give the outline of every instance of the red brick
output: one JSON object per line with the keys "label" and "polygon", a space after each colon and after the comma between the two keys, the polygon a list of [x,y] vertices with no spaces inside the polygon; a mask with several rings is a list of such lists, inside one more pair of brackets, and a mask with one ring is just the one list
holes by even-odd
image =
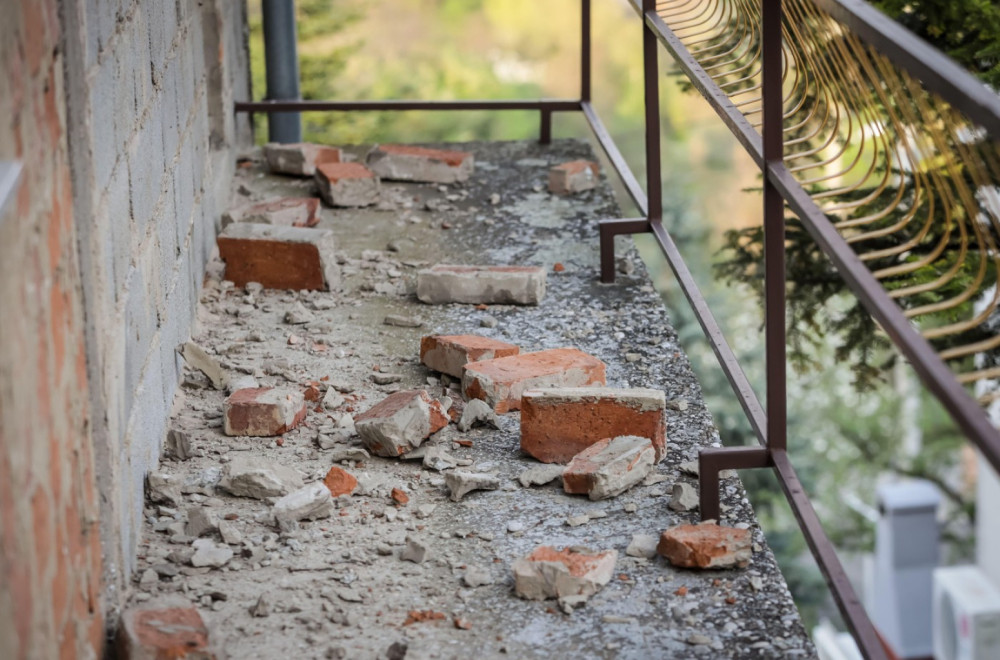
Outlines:
{"label": "red brick", "polygon": [[320,203],[320,199],[313,197],[282,197],[242,206],[227,211],[222,217],[222,226],[226,227],[233,222],[246,222],[299,227],[313,227],[321,220],[318,214]]}
{"label": "red brick", "polygon": [[323,480],[323,482],[331,492],[332,497],[353,493],[358,484],[357,479],[350,473],[336,466],[332,466]]}
{"label": "red brick", "polygon": [[451,166],[458,166],[468,159],[473,157],[470,153],[466,152],[450,150],[444,150],[407,145],[400,145],[390,144],[378,146],[380,150],[390,154],[414,156],[443,162]]}
{"label": "red brick", "polygon": [[339,275],[335,259],[333,234],[329,231],[311,228],[285,227],[247,223],[230,224],[219,236],[218,243],[221,258],[226,262],[226,277],[241,288],[249,282],[257,282],[269,289],[327,290],[337,283]]}
{"label": "red brick", "polygon": [[378,201],[380,188],[379,183],[373,172],[360,163],[349,162],[347,163],[325,163],[317,166],[315,178],[320,193],[326,203],[332,206],[345,207],[359,207],[371,205]]}
{"label": "red brick", "polygon": [[639,483],[648,475],[655,463],[655,453],[649,439],[635,436],[622,436],[611,439],[600,440],[572,458],[562,474],[564,491],[571,494],[587,494],[591,500],[598,500],[616,496]]}
{"label": "red brick", "polygon": [[410,390],[394,393],[354,419],[356,428],[369,451],[377,455],[391,457],[399,456],[417,447],[429,436],[448,425],[449,419],[445,414],[439,401],[431,399],[426,390]]}
{"label": "red brick", "polygon": [[280,435],[298,426],[306,416],[307,411],[303,395],[300,391],[283,388],[248,388],[235,391],[225,401],[224,431],[229,436],[273,436]]}
{"label": "red brick", "polygon": [[440,183],[450,183],[466,180],[474,168],[474,156],[467,152],[442,150],[405,145],[381,145],[374,148],[367,156],[367,163],[376,174],[385,179]]}
{"label": "red brick", "polygon": [[550,168],[548,185],[550,193],[562,195],[570,194],[594,188],[599,184],[599,168],[596,162],[582,160],[575,160]]}
{"label": "red brick", "polygon": [[681,525],[667,530],[662,533],[657,549],[658,553],[666,558],[675,566],[691,568],[721,568],[744,567],[748,565],[751,558],[751,534],[749,530],[720,526],[713,522],[704,522],[697,525]]}
{"label": "red brick", "polygon": [[318,165],[316,169],[316,175],[331,183],[335,183],[347,179],[359,179],[374,178],[374,174],[370,169],[359,163],[355,162],[332,162]]}
{"label": "red brick", "polygon": [[209,631],[197,609],[193,608],[174,607],[161,609],[139,609],[126,611],[122,616],[120,635],[121,657],[131,660],[177,660],[181,659],[202,660],[214,660],[217,656],[210,646]]}
{"label": "red brick", "polygon": [[340,162],[342,158],[342,151],[338,148],[308,143],[296,143],[282,144],[270,143],[264,146],[264,153],[271,171],[298,176],[313,176],[318,165],[325,163]]}
{"label": "red brick", "polygon": [[466,363],[517,355],[520,349],[516,345],[475,335],[436,335],[422,337],[420,355],[422,363],[430,368],[461,379]]}
{"label": "red brick", "polygon": [[592,444],[604,439],[627,435],[645,437],[652,441],[658,462],[666,455],[665,397],[662,391],[646,389],[578,388],[551,388],[526,391],[521,400],[521,450],[539,460],[548,463],[565,463]]}
{"label": "red brick", "polygon": [[578,387],[605,384],[605,364],[598,359],[574,348],[560,348],[470,363],[466,366],[462,386],[465,397],[485,400],[498,414],[520,409],[522,394],[527,390],[548,387]]}

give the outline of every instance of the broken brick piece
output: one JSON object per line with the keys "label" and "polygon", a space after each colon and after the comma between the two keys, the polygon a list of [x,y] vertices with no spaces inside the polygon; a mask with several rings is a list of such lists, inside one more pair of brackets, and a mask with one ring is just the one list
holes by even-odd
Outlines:
{"label": "broken brick piece", "polygon": [[580,387],[592,385],[605,386],[605,364],[598,359],[575,348],[559,348],[470,363],[466,366],[462,381],[462,390],[467,398],[485,400],[498,414],[520,409],[522,395],[527,390],[550,387]]}
{"label": "broken brick piece", "polygon": [[434,335],[421,338],[420,356],[421,362],[433,370],[461,379],[466,363],[516,355],[520,350],[518,346],[500,341],[475,335]]}
{"label": "broken brick piece", "polygon": [[379,181],[372,171],[360,163],[350,162],[346,163],[324,163],[317,166],[315,178],[320,194],[328,205],[340,207],[360,207],[372,205],[378,201],[380,188]]}
{"label": "broken brick piece", "polygon": [[201,660],[213,660],[218,657],[211,647],[209,631],[198,610],[190,607],[171,607],[159,609],[129,609],[122,614],[119,635],[120,657],[136,660],[158,660],[162,658]]}
{"label": "broken brick piece", "polygon": [[354,492],[358,485],[357,479],[350,473],[337,466],[332,466],[324,478],[323,483],[329,490],[333,498],[349,494]]}
{"label": "broken brick piece", "polygon": [[333,231],[312,228],[284,227],[251,223],[235,223],[228,226],[218,237],[220,256],[226,264],[225,277],[239,287],[243,287],[249,282],[258,282],[267,289],[328,290],[339,282],[339,271],[336,261]]}
{"label": "broken brick piece", "polygon": [[298,426],[306,416],[307,410],[303,394],[297,390],[285,388],[248,388],[235,391],[224,401],[224,433],[231,436],[273,436],[280,435]]}
{"label": "broken brick piece", "polygon": [[342,154],[339,148],[301,142],[284,144],[276,143],[269,143],[264,146],[264,154],[271,172],[301,176],[313,176],[318,165],[324,163],[333,163],[342,161]]}
{"label": "broken brick piece", "polygon": [[451,183],[465,181],[472,174],[474,167],[474,156],[468,152],[444,150],[406,145],[378,145],[370,151],[367,157],[367,164],[377,175],[385,179],[437,183]]}
{"label": "broken brick piece", "polygon": [[719,526],[714,522],[705,522],[695,525],[682,525],[663,531],[656,551],[675,566],[690,568],[742,568],[749,564],[752,554],[750,530]]}
{"label": "broken brick piece", "polygon": [[407,626],[416,623],[426,622],[440,620],[446,620],[446,615],[440,612],[429,610],[412,610],[408,612],[407,618],[402,625]]}
{"label": "broken brick piece", "polygon": [[426,390],[408,390],[394,393],[354,419],[355,427],[366,447],[372,453],[380,456],[391,457],[399,456],[416,448],[428,437],[447,425],[449,420],[440,402],[431,398]]}
{"label": "broken brick piece", "polygon": [[590,387],[526,390],[521,400],[521,450],[539,460],[548,463],[566,463],[581,451],[601,440],[625,435],[649,438],[656,452],[656,461],[662,460],[666,453],[665,396],[662,391],[642,388],[623,389]]}
{"label": "broken brick piece", "polygon": [[512,567],[514,575],[516,593],[523,598],[533,600],[543,600],[549,598],[564,598],[574,596],[591,596],[611,580],[617,558],[617,551],[591,552],[567,548],[559,551],[550,546],[539,546],[528,555],[515,561]]}
{"label": "broken brick piece", "polygon": [[240,222],[302,227],[310,227],[316,225],[319,221],[319,199],[314,197],[286,197],[275,198],[230,209],[222,215],[221,225],[222,229],[235,222]]}
{"label": "broken brick piece", "polygon": [[545,268],[532,266],[479,266],[438,264],[428,269],[419,270],[417,277],[417,298],[423,302],[430,304],[464,303],[477,304],[508,304],[537,305],[545,295],[546,273]]}
{"label": "broken brick piece", "polygon": [[549,171],[548,188],[551,193],[561,195],[571,194],[595,188],[599,182],[599,168],[596,162],[584,160],[575,160],[552,167]]}
{"label": "broken brick piece", "polygon": [[650,472],[655,463],[655,453],[650,439],[633,436],[621,436],[611,439],[607,439],[597,442],[574,457],[567,466],[562,475],[564,491],[571,494],[587,494],[592,501],[616,496],[642,481]]}
{"label": "broken brick piece", "polygon": [[404,506],[408,503],[410,499],[406,492],[399,488],[395,487],[391,491],[391,498],[396,504],[400,506]]}

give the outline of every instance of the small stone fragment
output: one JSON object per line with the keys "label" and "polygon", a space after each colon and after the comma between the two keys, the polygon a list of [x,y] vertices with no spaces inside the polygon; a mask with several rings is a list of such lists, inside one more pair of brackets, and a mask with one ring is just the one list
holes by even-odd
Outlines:
{"label": "small stone fragment", "polygon": [[437,471],[442,471],[453,468],[457,465],[456,459],[448,453],[444,447],[437,445],[427,447],[423,459],[423,466]]}
{"label": "small stone fragment", "polygon": [[590,597],[611,580],[618,554],[615,550],[596,552],[568,548],[558,551],[550,546],[540,546],[526,556],[515,561],[513,567],[515,590],[520,597],[532,600],[578,596]]}
{"label": "small stone fragment", "polygon": [[595,188],[599,183],[599,169],[596,162],[584,160],[575,160],[552,167],[549,171],[548,188],[551,193],[559,195],[565,195],[572,194]]}
{"label": "small stone fragment", "polygon": [[399,558],[404,561],[409,561],[415,563],[422,563],[426,557],[428,549],[425,543],[413,537],[407,537],[406,541],[406,545]]}
{"label": "small stone fragment", "polygon": [[195,551],[190,561],[193,567],[220,567],[226,564],[232,557],[234,553],[227,545],[217,545],[215,542],[208,539],[198,539],[193,542],[192,546]]}
{"label": "small stone fragment", "polygon": [[392,488],[390,495],[392,500],[399,506],[404,506],[409,503],[410,499],[406,492],[399,488]]}
{"label": "small stone fragment", "polygon": [[304,396],[299,390],[288,388],[257,388],[236,391],[224,401],[224,431],[229,436],[273,436],[280,435],[298,426],[305,418],[307,411]]}
{"label": "small stone fragment", "polygon": [[690,511],[698,507],[699,503],[699,495],[695,488],[688,484],[683,482],[678,482],[673,485],[671,499],[669,505],[670,509],[680,512]]}
{"label": "small stone fragment", "polygon": [[493,475],[480,473],[459,472],[455,471],[445,475],[445,482],[451,493],[450,497],[452,501],[458,502],[468,493],[475,490],[494,490],[499,488],[500,484],[499,479]]}
{"label": "small stone fragment", "polygon": [[447,425],[449,420],[438,401],[431,399],[426,390],[409,390],[395,393],[355,418],[355,428],[370,452],[380,456],[395,457],[419,447],[425,439]]}
{"label": "small stone fragment", "polygon": [[330,387],[327,391],[322,400],[324,408],[327,410],[332,410],[339,407],[345,403],[344,397],[334,388]]}
{"label": "small stone fragment", "polygon": [[334,506],[330,490],[321,482],[315,482],[292,492],[275,502],[272,512],[277,523],[282,530],[294,529],[294,524],[301,520],[308,519],[316,519],[330,517],[334,511]]}
{"label": "small stone fragment", "polygon": [[238,456],[224,466],[219,487],[235,496],[263,499],[285,495],[303,486],[302,479],[298,472],[291,468],[264,459],[245,456]]}
{"label": "small stone fragment", "polygon": [[366,461],[370,458],[370,454],[364,449],[357,447],[352,447],[348,448],[338,448],[325,455],[327,459],[333,462],[351,461],[360,462]]}
{"label": "small stone fragment", "polygon": [[382,385],[386,385],[399,382],[404,378],[401,374],[382,373],[378,372],[371,375],[371,379],[375,384]]}
{"label": "small stone fragment", "polygon": [[540,486],[545,485],[561,477],[564,469],[562,465],[540,465],[528,469],[524,471],[519,475],[518,479],[522,486],[526,488],[533,486]]}
{"label": "small stone fragment", "polygon": [[384,319],[384,324],[390,326],[410,328],[418,328],[423,326],[423,321],[415,317],[399,315],[387,315]]}
{"label": "small stone fragment", "polygon": [[201,507],[192,507],[187,510],[188,521],[184,531],[186,535],[193,538],[197,538],[218,530],[219,522],[215,515],[210,509]]}
{"label": "small stone fragment", "polygon": [[621,436],[610,440],[604,440],[593,445],[575,456],[563,472],[563,485],[565,492],[573,494],[587,494],[591,500],[604,499],[618,495],[641,482],[655,464],[655,452],[650,439],[633,436]]}
{"label": "small stone fragment", "polygon": [[695,525],[682,525],[663,531],[656,551],[676,566],[690,568],[741,568],[748,565],[752,556],[751,543],[751,534],[749,530],[720,526],[713,522],[705,522]]}
{"label": "small stone fragment", "polygon": [[332,466],[324,478],[323,483],[329,491],[332,497],[338,497],[342,495],[348,495],[354,492],[358,485],[357,479],[350,473],[336,466]]}
{"label": "small stone fragment", "polygon": [[255,604],[251,607],[250,612],[253,617],[262,618],[270,616],[273,606],[270,598],[267,593],[262,593],[259,597]]}
{"label": "small stone fragment", "polygon": [[494,580],[488,568],[480,565],[468,565],[462,579],[463,583],[468,587],[473,588],[486,585],[493,584]]}
{"label": "small stone fragment", "polygon": [[218,530],[222,539],[226,544],[233,545],[239,545],[243,540],[242,535],[237,528],[235,524],[227,520],[219,521]]}
{"label": "small stone fragment", "polygon": [[479,399],[472,399],[466,403],[460,419],[457,425],[459,431],[466,432],[477,426],[488,426],[496,429],[500,428],[498,417],[491,406]]}
{"label": "small stone fragment", "polygon": [[150,501],[155,503],[159,502],[168,504],[172,506],[178,506],[182,501],[182,496],[181,489],[183,485],[183,481],[181,477],[159,472],[154,473],[150,473],[147,478],[147,494]]}
{"label": "small stone fragment", "polygon": [[168,431],[166,440],[164,446],[165,454],[173,457],[181,461],[185,461],[192,457],[192,451],[190,438],[188,434],[177,429],[172,429]]}
{"label": "small stone fragment", "polygon": [[651,559],[656,556],[658,539],[657,535],[645,534],[636,534],[632,536],[629,544],[626,549],[625,553],[627,556]]}
{"label": "small stone fragment", "polygon": [[313,313],[304,307],[301,302],[297,302],[284,314],[284,323],[292,325],[300,325],[310,323],[314,321],[316,317]]}
{"label": "small stone fragment", "polygon": [[186,364],[191,368],[202,371],[209,379],[214,389],[219,390],[225,389],[228,377],[216,359],[209,355],[203,348],[193,341],[188,341],[181,346],[179,351]]}
{"label": "small stone fragment", "polygon": [[463,375],[464,366],[470,362],[505,357],[518,354],[520,349],[515,345],[476,335],[432,335],[421,338],[420,356],[421,362],[433,370],[459,378]]}
{"label": "small stone fragment", "polygon": [[546,270],[540,267],[526,266],[473,266],[440,264],[417,272],[417,298],[426,304],[466,303],[475,304],[506,304],[537,305],[545,295]]}
{"label": "small stone fragment", "polygon": [[151,568],[144,571],[141,576],[139,582],[140,587],[148,589],[154,585],[158,584],[160,579],[158,573]]}

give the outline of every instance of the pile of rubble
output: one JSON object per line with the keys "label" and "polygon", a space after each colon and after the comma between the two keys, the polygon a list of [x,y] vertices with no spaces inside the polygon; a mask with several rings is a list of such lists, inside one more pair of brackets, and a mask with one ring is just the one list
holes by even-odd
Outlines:
{"label": "pile of rubble", "polygon": [[[419,353],[383,355],[362,384],[335,372],[303,380],[293,359],[274,359],[257,369],[233,369],[226,356],[237,349],[189,342],[181,349],[191,384],[224,394],[202,412],[238,445],[222,450],[223,462],[186,476],[167,469],[148,476],[151,530],[169,542],[169,551],[150,552],[137,580],[147,603],[123,615],[123,644],[138,658],[142,649],[185,648],[213,653],[208,627],[190,603],[149,598],[180,577],[270,568],[277,552],[307,555],[300,538],[330,538],[329,523],[350,534],[342,524],[405,524],[405,532],[380,536],[374,554],[418,567],[440,563],[458,572],[465,590],[507,583],[526,601],[554,599],[568,615],[624,575],[618,548],[589,544],[539,543],[511,560],[491,559],[503,565],[503,577],[492,569],[487,545],[480,561],[450,559],[421,531],[440,504],[424,494],[439,487],[454,506],[471,506],[517,486],[497,474],[496,461],[464,458],[461,449],[486,448],[496,456],[514,451],[523,465],[514,482],[544,500],[558,481],[563,493],[596,502],[612,500],[667,479],[656,470],[666,460],[695,475],[697,464],[680,462],[668,433],[668,416],[687,403],[670,401],[663,390],[608,385],[608,364],[576,346],[523,350],[536,342],[474,334],[420,334]],[[315,197],[285,197],[254,202],[228,211],[218,243],[226,274],[213,296],[241,323],[263,310],[280,316],[287,351],[315,360],[332,354],[331,341],[315,338],[324,310],[349,304],[337,291],[350,261],[335,250],[334,230],[318,227],[323,208]],[[382,180],[420,181],[458,186],[475,172],[472,153],[383,145],[366,153],[364,166],[333,147],[269,144],[264,153],[270,170],[312,181],[327,206],[369,206],[392,194]],[[566,270],[559,262],[549,270],[538,266],[429,264],[414,269],[412,292],[422,304],[448,309],[461,304],[481,312],[538,306],[546,298],[549,274]],[[693,569],[744,569],[761,549],[747,523],[725,526],[710,521],[634,531],[624,557],[639,562],[662,556],[674,567]],[[547,168],[550,194],[569,195],[593,189],[599,181],[595,163],[577,159]],[[346,572],[322,605],[330,621],[361,626],[342,605],[370,600]],[[397,626],[408,627],[445,621],[462,631],[475,625],[465,614],[413,608]],[[186,431],[175,427],[165,441],[164,454],[180,462],[205,455]],[[290,467],[252,450],[261,439],[324,466],[321,471]],[[690,514],[697,508],[697,492],[688,481],[676,480],[665,502],[675,512]],[[297,610],[263,592],[247,610],[254,619]],[[424,324],[412,314],[384,314],[382,333],[414,333]],[[416,477],[378,480],[368,470],[382,463],[395,475],[419,465]],[[565,518],[567,528],[581,527],[608,514],[598,509]],[[198,598],[201,606],[218,612],[229,596],[211,590]],[[423,387],[387,364],[419,363]],[[252,517],[221,511],[240,500],[259,502]],[[721,649],[719,641],[691,634],[684,643]],[[262,344],[275,334],[249,328],[245,342]],[[505,531],[517,539],[526,532],[523,522],[510,520]],[[455,531],[459,537],[493,541],[487,532]],[[287,570],[329,570],[326,560]],[[518,449],[504,445],[514,419]],[[343,562],[372,562],[344,549]],[[482,327],[495,328],[497,319],[484,313]],[[352,360],[349,340],[337,359]],[[629,499],[622,510],[632,514],[639,508]]]}

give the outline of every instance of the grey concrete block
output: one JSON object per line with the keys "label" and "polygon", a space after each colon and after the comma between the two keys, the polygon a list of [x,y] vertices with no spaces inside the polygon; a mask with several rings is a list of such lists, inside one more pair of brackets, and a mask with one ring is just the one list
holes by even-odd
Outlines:
{"label": "grey concrete block", "polygon": [[542,267],[520,266],[472,266],[439,264],[419,272],[417,279],[417,296],[423,302],[431,304],[461,303],[482,304],[512,304],[537,305],[544,296],[546,281],[546,272]]}

